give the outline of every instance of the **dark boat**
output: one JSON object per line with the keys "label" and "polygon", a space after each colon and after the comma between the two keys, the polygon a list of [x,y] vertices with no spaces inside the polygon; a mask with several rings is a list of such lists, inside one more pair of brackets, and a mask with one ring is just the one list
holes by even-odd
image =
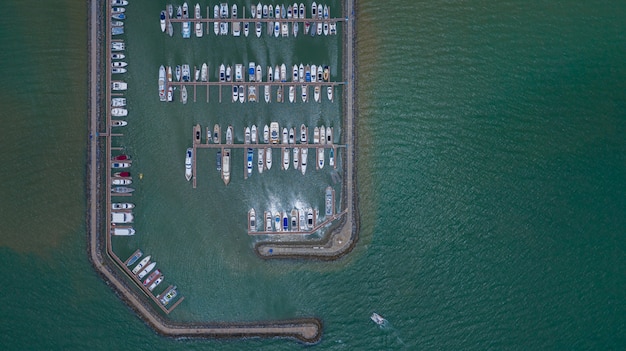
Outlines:
{"label": "dark boat", "polygon": [[131,173],[126,171],[124,172],[117,172],[112,175],[115,177],[126,178],[131,177]]}

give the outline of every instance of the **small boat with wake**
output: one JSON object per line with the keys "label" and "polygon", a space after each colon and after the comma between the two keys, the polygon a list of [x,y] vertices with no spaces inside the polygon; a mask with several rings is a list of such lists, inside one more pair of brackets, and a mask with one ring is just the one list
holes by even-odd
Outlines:
{"label": "small boat with wake", "polygon": [[374,312],[370,317],[371,320],[375,323],[380,326],[384,325],[387,321],[383,317],[378,314]]}

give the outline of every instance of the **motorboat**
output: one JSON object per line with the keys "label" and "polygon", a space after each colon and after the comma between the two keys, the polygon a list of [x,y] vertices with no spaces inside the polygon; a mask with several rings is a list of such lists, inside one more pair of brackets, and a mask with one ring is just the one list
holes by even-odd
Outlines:
{"label": "motorboat", "polygon": [[283,62],[280,67],[280,81],[282,82],[286,82],[286,66]]}
{"label": "motorboat", "polygon": [[292,14],[292,6],[290,5],[288,5],[287,10],[287,19],[291,19],[293,17]]}
{"label": "motorboat", "polygon": [[172,71],[171,66],[167,66],[166,71],[166,77],[168,82],[172,82]]}
{"label": "motorboat", "polygon": [[120,53],[112,53],[111,55],[111,59],[115,60],[118,59],[124,59],[125,57],[125,55]]}
{"label": "motorboat", "polygon": [[318,85],[317,84],[314,88],[314,99],[316,102],[320,102],[320,95],[321,87]]}
{"label": "motorboat", "polygon": [[260,22],[256,22],[255,26],[256,36],[259,38],[261,36],[262,32],[262,23]]}
{"label": "motorboat", "polygon": [[201,67],[201,75],[200,77],[201,81],[207,81],[208,79],[208,65],[205,63],[203,63]]}
{"label": "motorboat", "polygon": [[228,185],[230,180],[230,154],[231,150],[229,149],[224,149],[223,155],[222,158],[222,175],[225,185]]}
{"label": "motorboat", "polygon": [[264,214],[265,220],[265,231],[267,232],[271,232],[272,230],[272,217],[271,212],[266,211]]}
{"label": "motorboat", "polygon": [[323,10],[323,17],[326,21],[329,17],[329,7],[326,5],[324,5]]}
{"label": "motorboat", "polygon": [[132,184],[132,180],[131,179],[123,178],[119,178],[115,179],[111,179],[111,185],[128,185]]}
{"label": "motorboat", "polygon": [[288,135],[288,143],[290,144],[294,144],[295,142],[295,130],[292,126],[289,130]]}
{"label": "motorboat", "polygon": [[137,250],[127,261],[126,266],[129,267],[133,265],[143,254],[144,253],[140,250]]}
{"label": "motorboat", "polygon": [[249,33],[249,22],[244,22],[243,29],[244,27],[244,36],[247,37],[248,37]]}
{"label": "motorboat", "polygon": [[280,19],[281,17],[281,7],[278,5],[276,5],[275,10],[275,16],[273,16],[277,19]]}
{"label": "motorboat", "polygon": [[235,67],[235,81],[238,82],[242,82],[243,80],[243,65],[241,64],[236,64]]}
{"label": "motorboat", "polygon": [[154,281],[150,286],[148,289],[151,291],[152,291],[164,280],[164,276],[162,275]]}
{"label": "motorboat", "polygon": [[279,36],[280,32],[280,21],[279,23],[278,21],[274,23],[274,36],[277,37]]}
{"label": "motorboat", "polygon": [[131,272],[133,273],[131,274],[136,274],[150,262],[151,257],[152,256],[148,255],[139,262],[134,268]]}
{"label": "motorboat", "polygon": [[[238,37],[241,35],[241,22],[233,22],[232,27],[233,36]],[[233,4],[231,10],[231,18],[236,20],[238,12],[238,8],[236,4]]]}
{"label": "motorboat", "polygon": [[121,187],[115,187],[110,190],[114,193],[130,193],[134,192],[134,190],[133,188],[120,186]]}
{"label": "motorboat", "polygon": [[201,128],[200,124],[196,124],[193,129],[193,133],[194,143],[197,144],[201,143]]}
{"label": "motorboat", "polygon": [[223,64],[222,63],[219,67],[219,81],[221,82],[225,82],[225,65]]}
{"label": "motorboat", "polygon": [[192,148],[188,148],[186,151],[185,166],[185,176],[187,180],[187,181],[191,180],[192,174],[192,161],[193,163],[192,156],[192,152],[193,152]]}
{"label": "motorboat", "polygon": [[332,128],[330,127],[326,127],[326,144],[331,144],[333,143],[332,132]]}
{"label": "motorboat", "polygon": [[304,68],[304,81],[307,82],[311,82],[311,66],[307,64]]}
{"label": "motorboat", "polygon": [[113,81],[111,84],[112,90],[117,91],[123,91],[127,90],[127,83],[119,81]]}
{"label": "motorboat", "polygon": [[122,61],[116,61],[111,63],[111,67],[115,68],[118,67],[126,67],[127,65],[127,63]]}
{"label": "motorboat", "polygon": [[331,167],[335,166],[334,153],[335,148],[331,148],[329,152],[329,166],[331,166]]}
{"label": "motorboat", "polygon": [[182,17],[182,6],[177,6],[176,14],[176,18],[179,19],[183,18]]}
{"label": "motorboat", "polygon": [[317,80],[318,82],[322,82],[323,80],[323,69],[322,65],[318,65],[317,68]]}
{"label": "motorboat", "polygon": [[111,223],[116,224],[123,224],[132,223],[134,219],[134,217],[132,213],[128,212],[111,212]]}
{"label": "motorboat", "polygon": [[132,228],[113,228],[111,234],[117,236],[131,236],[135,234],[135,230]]}
{"label": "motorboat", "polygon": [[290,219],[290,227],[292,231],[297,231],[298,229],[298,212],[296,209],[292,209]]}
{"label": "motorboat", "polygon": [[256,66],[254,62],[249,62],[248,70],[248,74],[249,78],[248,81],[250,82],[254,82],[256,77]]}
{"label": "motorboat", "polygon": [[187,96],[188,98],[186,86],[183,85],[181,88],[181,99],[184,105],[185,104],[187,103]]}
{"label": "motorboat", "polygon": [[194,81],[196,81],[196,82],[200,80],[200,75],[201,71],[200,68],[196,68],[195,71],[194,77]]}
{"label": "motorboat", "polygon": [[329,32],[330,35],[336,35],[337,33],[337,26],[336,22],[331,22],[329,26],[330,27]]}
{"label": "motorboat", "polygon": [[300,3],[299,8],[299,18],[304,19],[305,17],[305,7],[304,3]]}
{"label": "motorboat", "polygon": [[[216,21],[213,22],[214,30],[215,35],[218,35],[220,30],[220,22],[216,20]],[[216,4],[214,7],[214,12],[213,14],[215,19],[219,18],[219,6]]]}
{"label": "motorboat", "polygon": [[330,70],[329,66],[325,65],[323,69],[323,80],[327,82],[329,81],[330,77]]}
{"label": "motorboat", "polygon": [[298,82],[299,80],[299,75],[298,77],[299,72],[298,65],[294,64],[293,67],[292,81],[294,82]]}
{"label": "motorboat", "polygon": [[125,8],[123,7],[112,7],[111,12],[113,14],[123,13],[125,12]]}
{"label": "motorboat", "polygon": [[111,122],[111,126],[114,127],[123,127],[127,125],[127,122],[123,120],[112,120]]}
{"label": "motorboat", "polygon": [[186,21],[182,23],[182,37],[185,38],[190,38],[191,28],[191,22],[187,21]]}
{"label": "motorboat", "polygon": [[382,326],[388,321],[378,314],[374,312],[370,317],[371,320],[375,323],[380,326]]}
{"label": "motorboat", "polygon": [[132,209],[135,207],[133,203],[112,203],[111,205],[111,209],[114,210],[119,210]]}
{"label": "motorboat", "polygon": [[169,18],[172,18],[174,14],[173,11],[173,6],[172,4],[168,4],[166,8],[167,8],[167,11]]}
{"label": "motorboat", "polygon": [[261,19],[262,17],[262,6],[260,2],[257,4],[256,11],[256,17],[257,19]]}
{"label": "motorboat", "polygon": [[289,35],[288,22],[282,22],[281,25],[281,36],[284,37],[288,37]]}
{"label": "motorboat", "polygon": [[250,9],[251,17],[252,18],[256,18],[256,12],[257,8],[256,5],[252,4]]}
{"label": "motorboat", "polygon": [[306,144],[307,142],[307,127],[304,125],[306,124],[301,124],[300,131],[300,141],[302,144]]}
{"label": "motorboat", "polygon": [[262,12],[262,18],[268,18],[268,5],[263,5]]}
{"label": "motorboat", "polygon": [[195,33],[196,37],[202,37],[203,35],[203,23],[198,20],[202,19],[200,6],[198,2],[195,6],[194,16],[197,21],[195,23]]}
{"label": "motorboat", "polygon": [[260,82],[262,81],[262,70],[261,65],[257,65],[255,71],[255,81]]}
{"label": "motorboat", "polygon": [[333,191],[332,187],[328,186],[326,189],[325,194],[325,215],[328,217],[332,215],[333,213]]}
{"label": "motorboat", "polygon": [[244,143],[246,144],[250,144],[251,140],[251,132],[250,128],[246,126],[244,130]]}
{"label": "motorboat", "polygon": [[129,178],[131,177],[131,173],[127,171],[122,171],[120,172],[115,172],[113,173],[113,177],[120,178]]}
{"label": "motorboat", "polygon": [[206,127],[206,136],[207,144],[211,143],[212,141],[212,132],[210,128],[211,127]]}
{"label": "motorboat", "polygon": [[252,148],[248,148],[247,153],[247,163],[246,165],[247,169],[247,173],[248,177],[252,174],[253,162],[253,150]]}
{"label": "motorboat", "polygon": [[254,208],[251,208],[248,213],[248,231],[252,232],[256,232],[257,230],[256,218],[256,214]]}
{"label": "motorboat", "polygon": [[281,214],[280,212],[276,212],[274,216],[274,229],[276,232],[280,232],[282,231],[281,220]]}
{"label": "motorboat", "polygon": [[315,127],[314,130],[314,134],[313,143],[315,144],[319,144],[319,127]]}
{"label": "motorboat", "polygon": [[271,89],[270,85],[265,85],[264,88],[264,99],[266,103],[269,103],[271,98]]}
{"label": "motorboat", "polygon": [[298,68],[298,81],[300,82],[304,82],[305,80],[305,72],[304,65],[301,63]]}
{"label": "motorboat", "polygon": [[128,115],[128,110],[124,108],[120,108],[119,107],[115,108],[112,108],[111,111],[111,115],[117,117],[124,117]]}
{"label": "motorboat", "polygon": [[315,1],[314,1],[311,6],[311,8],[312,18],[316,18],[317,16],[317,5]]}
{"label": "motorboat", "polygon": [[128,5],[128,1],[126,0],[111,0],[111,6],[124,6]]}
{"label": "motorboat", "polygon": [[112,168],[128,168],[132,165],[130,163],[120,162],[113,162],[111,165]]}
{"label": "motorboat", "polygon": [[326,129],[323,124],[319,129],[319,138],[320,144],[325,144],[326,142]]}
{"label": "motorboat", "polygon": [[279,140],[279,126],[278,122],[271,122],[270,127],[270,140],[272,144],[278,144]]}
{"label": "motorboat", "polygon": [[118,20],[122,20],[126,19],[126,17],[124,13],[122,13],[116,12],[118,13],[112,12],[112,19]]}
{"label": "motorboat", "polygon": [[238,98],[240,102],[241,103],[245,102],[245,93],[244,86],[242,85],[240,85],[238,89],[238,94],[239,94]]}
{"label": "motorboat", "polygon": [[283,102],[283,86],[278,86],[277,91],[277,97],[276,101],[279,102]]}
{"label": "motorboat", "polygon": [[282,230],[285,232],[289,231],[289,219],[286,211],[285,210],[282,214]]}
{"label": "motorboat", "polygon": [[248,87],[248,101],[251,102],[257,102],[256,87],[257,86],[251,85],[249,86]]}
{"label": "motorboat", "polygon": [[282,152],[282,158],[283,162],[282,166],[284,170],[288,170],[290,165],[290,152],[288,148],[283,147],[281,150]]}
{"label": "motorboat", "polygon": [[269,129],[268,125],[265,125],[263,131],[263,142],[267,144],[268,142],[269,144]]}
{"label": "motorboat", "polygon": [[226,135],[226,144],[233,144],[233,128],[230,124],[227,128]]}
{"label": "motorboat", "polygon": [[267,170],[270,170],[272,166],[272,149],[268,147],[265,151],[265,166]]}
{"label": "motorboat", "polygon": [[232,68],[229,64],[226,68],[225,76],[226,80],[226,82],[231,82],[232,80]]}
{"label": "motorboat", "polygon": [[238,87],[237,85],[233,85],[232,88],[232,101],[234,102],[238,101],[238,95],[239,97],[238,91]]}
{"label": "motorboat", "polygon": [[317,162],[318,162],[317,166],[319,169],[323,169],[325,162],[325,156],[324,149],[323,147],[319,147],[318,149],[317,147]]}
{"label": "motorboat", "polygon": [[288,134],[289,136],[288,130],[285,126],[282,130],[282,136],[281,143],[284,144],[288,144]]}
{"label": "motorboat", "polygon": [[299,227],[300,231],[302,231],[307,229],[306,222],[306,215],[305,210],[302,209],[298,210]]}
{"label": "motorboat", "polygon": [[153,282],[157,277],[161,275],[161,271],[158,269],[153,272],[144,280],[143,285],[146,286],[147,286]]}
{"label": "motorboat", "polygon": [[295,86],[289,86],[289,99],[290,103],[293,103],[295,100]]}
{"label": "motorboat", "polygon": [[214,126],[213,133],[213,141],[216,145],[217,144],[221,142],[220,133],[220,128],[219,124],[215,124]]}
{"label": "motorboat", "polygon": [[332,86],[328,86],[327,89],[327,97],[329,101],[333,101],[333,88]]}
{"label": "motorboat", "polygon": [[301,96],[302,102],[307,102],[308,98],[308,86],[306,85],[302,85],[301,88]]}
{"label": "motorboat", "polygon": [[160,27],[162,32],[165,32],[166,28],[166,13],[163,9],[160,14]]}
{"label": "motorboat", "polygon": [[138,279],[142,279],[155,268],[156,264],[156,262],[151,262],[150,264],[137,275]]}
{"label": "motorboat", "polygon": [[255,125],[254,124],[251,128],[251,140],[250,140],[252,144],[254,144],[258,143],[258,135],[257,126]]}
{"label": "motorboat", "polygon": [[304,35],[309,34],[311,25],[312,24],[308,21],[307,20],[304,24]]}
{"label": "motorboat", "polygon": [[308,208],[306,212],[307,220],[307,225],[308,229],[313,229],[314,227],[314,221],[313,212],[312,208]]}
{"label": "motorboat", "polygon": [[157,297],[161,303],[165,306],[166,305],[177,296],[178,292],[177,294],[176,286],[174,286],[165,293],[164,293],[162,297],[158,296]]}
{"label": "motorboat", "polygon": [[121,154],[113,157],[112,160],[119,161],[130,160],[130,156],[129,156],[125,154]]}
{"label": "motorboat", "polygon": [[179,65],[178,64],[175,68],[175,75],[176,81],[180,81],[181,79],[181,66]]}
{"label": "motorboat", "polygon": [[300,162],[300,168],[303,175],[305,175],[307,166],[308,150],[308,148],[304,147],[300,152],[301,159]]}
{"label": "motorboat", "polygon": [[183,64],[182,67],[182,80],[185,82],[189,82],[190,80],[190,66],[187,64]]}
{"label": "motorboat", "polygon": [[223,171],[222,170],[222,155],[221,150],[218,150],[216,153],[216,170],[219,172]]}
{"label": "motorboat", "polygon": [[258,171],[260,175],[263,171],[265,166],[264,160],[265,162],[264,151],[266,151],[262,148],[258,148],[258,163],[257,161]]}
{"label": "motorboat", "polygon": [[293,165],[296,170],[299,168],[300,158],[299,148],[298,147],[294,147],[293,150]]}

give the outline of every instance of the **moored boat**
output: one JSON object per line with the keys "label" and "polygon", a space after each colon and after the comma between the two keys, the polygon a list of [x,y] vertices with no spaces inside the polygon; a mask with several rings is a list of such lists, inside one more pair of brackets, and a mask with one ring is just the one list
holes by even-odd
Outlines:
{"label": "moored boat", "polygon": [[113,193],[130,193],[134,191],[134,189],[129,187],[118,186],[120,187],[115,187],[111,189]]}
{"label": "moored boat", "polygon": [[269,133],[271,143],[274,144],[278,144],[279,142],[279,126],[278,122],[271,122],[269,130],[270,134]]}
{"label": "moored boat", "polygon": [[162,64],[159,68],[158,84],[159,94],[159,100],[163,102],[164,101],[166,101],[165,80],[166,78],[166,72],[165,68]]}
{"label": "moored boat", "polygon": [[157,277],[161,275],[161,271],[158,269],[153,272],[144,280],[143,285],[146,286],[147,286],[153,282]]}
{"label": "moored boat", "polygon": [[126,108],[122,108],[116,107],[118,108],[112,108],[111,111],[111,115],[117,117],[124,117],[128,115],[128,110],[124,109]]}
{"label": "moored boat", "polygon": [[267,211],[264,213],[265,223],[265,231],[270,232],[272,231],[272,217],[271,212]]}
{"label": "moored boat", "polygon": [[256,214],[254,208],[251,208],[248,213],[248,231],[252,232],[256,232],[257,230],[256,218]]}
{"label": "moored boat", "polygon": [[248,148],[247,152],[246,163],[246,168],[248,178],[252,173],[253,165],[253,157],[254,153],[252,148]]}
{"label": "moored boat", "polygon": [[290,152],[288,148],[283,147],[281,150],[282,150],[282,158],[283,160],[282,167],[284,170],[288,170],[290,165]]}
{"label": "moored boat", "polygon": [[272,149],[268,147],[268,148],[265,149],[265,166],[267,170],[270,170],[272,166]]}
{"label": "moored boat", "polygon": [[113,168],[128,168],[132,165],[129,163],[121,163],[115,162],[111,164],[112,169]]}
{"label": "moored boat", "polygon": [[329,101],[333,101],[333,88],[332,86],[328,86],[327,89],[327,97]]}
{"label": "moored boat", "polygon": [[215,124],[214,126],[213,133],[213,141],[216,145],[217,144],[221,142],[220,132],[220,128],[219,124]]}
{"label": "moored boat", "polygon": [[231,150],[229,149],[224,149],[222,160],[223,165],[222,168],[222,175],[225,185],[228,185],[230,180],[230,154]]}
{"label": "moored boat", "polygon": [[329,152],[329,166],[333,166],[335,165],[334,154],[334,148],[331,148]]}
{"label": "moored boat", "polygon": [[327,217],[332,215],[333,213],[333,191],[332,187],[328,186],[326,189],[325,194],[325,214]]}
{"label": "moored boat", "polygon": [[289,130],[288,135],[288,143],[290,144],[294,144],[295,142],[295,130],[292,126]]}
{"label": "moored boat", "polygon": [[117,236],[132,236],[135,234],[135,230],[132,228],[113,228],[111,234]]}
{"label": "moored boat", "polygon": [[301,172],[304,176],[305,175],[307,167],[308,152],[308,148],[304,147],[300,152],[301,159],[300,162],[300,166]]}
{"label": "moored boat", "polygon": [[127,261],[126,266],[129,267],[133,265],[143,254],[141,250],[137,250]]}
{"label": "moored boat", "polygon": [[288,134],[289,136],[288,130],[285,126],[282,131],[282,136],[281,143],[284,144],[288,144]]}
{"label": "moored boat", "polygon": [[123,178],[119,179],[111,179],[111,184],[114,185],[128,185],[132,184],[132,180],[130,179]]}
{"label": "moored boat", "polygon": [[291,231],[298,231],[298,212],[296,209],[292,209],[290,219],[290,225]]}
{"label": "moored boat", "polygon": [[281,232],[282,228],[281,223],[281,214],[280,212],[276,212],[274,216],[274,230],[277,232]]}
{"label": "moored boat", "polygon": [[233,129],[232,125],[230,125],[227,127],[226,136],[226,144],[233,144]]}
{"label": "moored boat", "polygon": [[127,121],[121,120],[112,120],[111,122],[111,126],[114,127],[122,127],[127,125]]}
{"label": "moored boat", "polygon": [[[216,21],[213,22],[214,27],[214,31],[215,35],[217,35],[219,34],[220,22],[216,20]],[[213,14],[215,19],[219,18],[219,7],[216,3],[216,5],[214,5],[214,12]]]}
{"label": "moored boat", "polygon": [[331,144],[333,143],[332,132],[332,128],[330,127],[326,127],[326,144]]}
{"label": "moored boat", "polygon": [[299,168],[299,164],[300,158],[299,149],[298,147],[294,147],[293,150],[293,165],[296,170]]}
{"label": "moored boat", "polygon": [[262,148],[258,148],[258,160],[257,165],[259,174],[263,173],[263,172],[265,165],[264,160],[265,162],[264,151],[266,151]]}
{"label": "moored boat", "polygon": [[208,65],[205,63],[203,63],[201,67],[201,81],[207,81],[208,77]]}
{"label": "moored boat", "polygon": [[268,142],[269,144],[269,129],[268,125],[265,125],[263,131],[263,142],[267,144]]}
{"label": "moored boat", "polygon": [[132,175],[131,174],[130,172],[114,172],[113,175],[113,177],[124,178],[128,178]]}
{"label": "moored boat", "polygon": [[132,203],[112,203],[112,210],[117,210],[132,209],[134,208],[134,204]]}
{"label": "moored boat", "polygon": [[174,286],[165,293],[164,293],[162,297],[158,296],[157,297],[162,304],[165,305],[166,305],[178,295],[176,288],[178,287]]}
{"label": "moored boat", "polygon": [[163,9],[160,14],[160,27],[162,32],[165,32],[166,28],[166,13]]}
{"label": "moored boat", "polygon": [[258,143],[258,135],[257,126],[255,125],[254,124],[251,128],[251,143],[255,144]]}
{"label": "moored boat", "polygon": [[151,257],[152,256],[148,255],[139,262],[134,268],[131,272],[133,273],[131,274],[137,274],[141,269],[147,265],[151,258]]}
{"label": "moored boat", "polygon": [[114,107],[122,107],[126,106],[126,98],[112,98],[111,101],[111,106]]}
{"label": "moored boat", "polygon": [[183,104],[186,104],[187,102],[188,95],[187,94],[187,90],[185,85],[184,84],[181,88],[181,99]]}
{"label": "moored boat", "polygon": [[318,163],[317,166],[320,170],[321,169],[324,167],[325,161],[325,156],[324,149],[323,147],[319,147],[318,149],[317,147],[317,159]]}
{"label": "moored boat", "polygon": [[313,143],[315,144],[319,144],[319,127],[315,127],[314,130],[314,134]]}
{"label": "moored boat", "polygon": [[325,144],[326,142],[326,129],[323,124],[319,129],[319,140],[320,144]]}
{"label": "moored boat", "polygon": [[289,219],[286,211],[285,210],[282,214],[282,230],[285,232],[289,231]]}
{"label": "moored boat", "polygon": [[162,274],[161,276],[154,281],[150,286],[148,289],[151,291],[152,291],[163,281],[164,277]]}
{"label": "moored boat", "polygon": [[187,181],[191,180],[192,174],[192,155],[193,149],[189,147],[186,151],[185,166],[185,176]]}
{"label": "moored boat", "polygon": [[[200,21],[196,21],[195,24],[195,33],[196,37],[202,37],[203,35],[203,23]],[[202,18],[201,14],[201,10],[198,2],[195,6],[194,16],[196,20],[198,20]]]}

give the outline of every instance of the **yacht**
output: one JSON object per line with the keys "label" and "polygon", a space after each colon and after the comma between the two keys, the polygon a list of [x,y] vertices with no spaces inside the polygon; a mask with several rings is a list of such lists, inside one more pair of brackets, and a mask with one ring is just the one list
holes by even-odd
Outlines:
{"label": "yacht", "polygon": [[282,130],[282,136],[281,143],[284,144],[288,144],[288,134],[289,136],[288,130],[285,126]]}
{"label": "yacht", "polygon": [[149,286],[155,279],[161,275],[161,271],[158,269],[153,272],[144,280],[143,285],[145,286]]}
{"label": "yacht", "polygon": [[122,61],[114,61],[116,62],[112,62],[111,65],[112,68],[116,68],[126,67],[127,65],[127,63]]}
{"label": "yacht", "polygon": [[319,127],[315,127],[314,130],[314,134],[313,143],[315,144],[319,144]]}
{"label": "yacht", "polygon": [[314,223],[313,212],[312,208],[308,208],[306,212],[307,220],[307,225],[308,229],[313,229],[314,227]]}
{"label": "yacht", "polygon": [[225,65],[223,64],[222,63],[219,67],[219,81],[221,82],[225,82]]}
{"label": "yacht", "polygon": [[175,75],[176,81],[180,81],[181,79],[181,66],[179,65],[178,64],[175,68]]}
{"label": "yacht", "polygon": [[222,175],[225,185],[228,185],[230,180],[230,154],[231,150],[229,149],[224,149],[224,152],[222,158],[222,165],[223,163],[222,170]]}
{"label": "yacht", "polygon": [[280,32],[280,21],[279,23],[278,21],[274,23],[274,36],[277,37],[279,36]]}
{"label": "yacht", "polygon": [[111,59],[115,60],[118,59],[124,59],[125,57],[125,55],[124,54],[116,53],[112,53],[111,55]]}
{"label": "yacht", "polygon": [[332,132],[332,128],[330,127],[326,127],[326,144],[331,144],[333,143]]}
{"label": "yacht", "polygon": [[265,160],[264,153],[265,150],[262,148],[258,148],[258,165],[257,163],[259,174],[260,174],[263,172],[265,164],[264,163]]}
{"label": "yacht", "polygon": [[288,170],[290,165],[290,153],[288,148],[283,147],[281,150],[282,150],[283,165],[282,165],[284,170]]}
{"label": "yacht", "polygon": [[294,144],[295,142],[295,130],[292,126],[289,130],[288,135],[288,143],[290,144]]}
{"label": "yacht", "polygon": [[306,85],[302,85],[301,88],[301,96],[302,102],[307,102],[308,90],[308,86]]}
{"label": "yacht", "polygon": [[185,165],[185,176],[188,182],[191,179],[192,175],[192,148],[188,148],[186,152]]}
{"label": "yacht", "polygon": [[163,102],[164,101],[166,101],[166,97],[165,84],[166,73],[165,69],[163,65],[161,65],[159,69],[158,88],[159,86],[159,100]]}
{"label": "yacht", "polygon": [[312,82],[316,82],[317,80],[317,67],[314,63],[310,68],[310,81]]}
{"label": "yacht", "polygon": [[248,101],[253,102],[257,102],[256,87],[257,86],[252,85],[250,86],[248,86]]}
{"label": "yacht", "polygon": [[332,86],[328,86],[327,89],[327,97],[329,101],[333,101],[333,88]]}
{"label": "yacht", "polygon": [[134,189],[132,188],[120,186],[121,187],[115,187],[110,190],[114,193],[130,193],[134,192]]}
{"label": "yacht", "polygon": [[300,3],[299,8],[299,18],[304,19],[305,17],[305,7],[304,3]]}
{"label": "yacht", "polygon": [[290,227],[292,231],[298,231],[298,212],[296,209],[292,209],[291,213],[290,222]]}
{"label": "yacht", "polygon": [[267,170],[270,170],[272,165],[272,149],[268,147],[265,151],[265,166]]}
{"label": "yacht", "polygon": [[148,289],[151,291],[152,291],[163,281],[164,277],[162,274],[161,276],[154,281],[150,286]]}
{"label": "yacht", "polygon": [[123,91],[127,90],[127,83],[119,81],[113,81],[111,84],[112,90],[117,91]]}
{"label": "yacht", "polygon": [[252,4],[251,7],[251,18],[256,18],[256,12],[257,8],[256,5]]}
{"label": "yacht", "polygon": [[126,19],[126,17],[124,13],[114,12],[112,12],[111,17],[116,20],[122,20]]}
{"label": "yacht", "polygon": [[262,32],[262,26],[261,22],[256,22],[255,26],[256,36],[259,38],[261,36]]}
{"label": "yacht", "polygon": [[386,321],[383,317],[378,314],[374,312],[370,317],[371,320],[375,323],[380,326],[384,325],[386,322]]}
{"label": "yacht", "polygon": [[226,67],[225,78],[227,82],[231,82],[232,80],[232,69],[230,65],[229,65]]}
{"label": "yacht", "polygon": [[117,236],[131,236],[135,234],[135,230],[132,228],[114,228],[111,234]]}
{"label": "yacht", "polygon": [[315,1],[314,1],[311,6],[311,8],[312,18],[316,18],[317,16],[317,5]]}
{"label": "yacht", "polygon": [[121,179],[112,179],[111,182],[112,185],[128,185],[132,184],[132,180],[131,179],[123,178]]}
{"label": "yacht", "polygon": [[210,128],[211,127],[206,127],[206,136],[207,144],[211,143],[212,141],[212,132]]}
{"label": "yacht", "polygon": [[307,64],[304,68],[304,81],[307,82],[311,82],[311,66]]}
{"label": "yacht", "polygon": [[270,98],[271,90],[270,85],[265,85],[264,90],[264,99],[266,103],[268,103],[270,102]]}
{"label": "yacht", "polygon": [[123,120],[112,120],[111,122],[111,126],[114,127],[123,127],[127,125],[127,122]]}
{"label": "yacht", "polygon": [[207,81],[208,77],[208,65],[205,63],[203,63],[201,69],[201,77],[200,75],[201,81]]}
{"label": "yacht", "polygon": [[133,265],[143,254],[141,250],[137,250],[127,261],[126,266],[129,267]]}
{"label": "yacht", "polygon": [[277,232],[281,232],[281,227],[282,229],[281,222],[281,214],[280,212],[276,212],[274,216],[274,230]]}
{"label": "yacht", "polygon": [[286,65],[283,63],[280,67],[280,81],[282,82],[286,82]]}
{"label": "yacht", "polygon": [[247,174],[248,178],[252,173],[253,165],[253,150],[252,148],[248,148],[247,155],[247,163],[246,165],[247,169]]}
{"label": "yacht", "polygon": [[285,210],[282,214],[282,230],[285,232],[289,231],[289,219],[286,211]]}
{"label": "yacht", "polygon": [[239,99],[240,103],[246,102],[245,101],[245,95],[244,86],[242,85],[240,85],[238,89],[239,97]]}
{"label": "yacht", "polygon": [[119,210],[132,209],[134,208],[134,204],[132,203],[112,203],[112,207],[111,205],[112,210]]}
{"label": "yacht", "polygon": [[270,140],[272,144],[278,144],[279,142],[279,126],[278,122],[271,122],[270,127]]}
{"label": "yacht", "polygon": [[257,231],[256,218],[256,214],[254,208],[251,208],[248,213],[248,231],[252,232],[256,232]]}
{"label": "yacht", "polygon": [[195,6],[195,20],[199,20],[195,22],[195,36],[199,38],[203,36],[203,22],[199,21],[202,17],[201,15],[201,11],[199,3],[198,2]]}
{"label": "yacht", "polygon": [[290,5],[288,5],[287,10],[287,19],[291,19],[293,17],[292,14],[292,6]]}
{"label": "yacht", "polygon": [[305,175],[307,166],[308,150],[308,148],[304,147],[300,152],[301,159],[300,162],[300,168],[303,175]]}
{"label": "yacht", "polygon": [[299,73],[298,67],[295,63],[293,66],[292,82],[298,82],[299,80],[298,71]]}
{"label": "yacht", "polygon": [[302,209],[298,210],[299,227],[300,231],[303,231],[307,229],[306,224],[306,215],[304,210]]}
{"label": "yacht", "polygon": [[238,95],[239,97],[238,91],[238,87],[237,85],[233,85],[232,88],[232,101],[234,102],[238,101]]}
{"label": "yacht", "polygon": [[296,171],[299,167],[300,156],[299,149],[298,147],[294,147],[293,150],[293,164],[295,170],[296,168]]}
{"label": "yacht", "polygon": [[244,143],[246,144],[250,144],[251,140],[251,132],[250,127],[248,127],[246,126],[244,130]]}
{"label": "yacht", "polygon": [[182,80],[186,82],[189,82],[190,80],[190,66],[187,64],[183,64],[182,67]]}
{"label": "yacht", "polygon": [[317,68],[317,80],[318,82],[322,82],[323,80],[323,69],[322,65],[318,65]]}
{"label": "yacht", "polygon": [[317,159],[318,163],[317,166],[319,169],[323,169],[325,161],[325,156],[324,149],[323,147],[319,147],[318,149],[317,147]]}
{"label": "yacht", "polygon": [[236,64],[235,67],[235,81],[238,82],[242,82],[243,80],[243,65],[241,64]]}
{"label": "yacht", "polygon": [[289,86],[289,99],[290,103],[293,103],[295,100],[295,86],[291,85],[293,86]]}
{"label": "yacht", "polygon": [[183,85],[181,89],[181,99],[184,105],[185,104],[187,103],[187,91],[186,86]]}
{"label": "yacht", "polygon": [[283,86],[281,85],[282,86],[278,86],[277,91],[277,96],[276,101],[279,102],[283,102]]}
{"label": "yacht", "polygon": [[226,135],[226,144],[233,144],[233,128],[230,124],[227,128]]}
{"label": "yacht", "polygon": [[298,81],[300,82],[304,82],[305,78],[305,74],[304,65],[301,63],[298,68]]}
{"label": "yacht", "polygon": [[173,6],[172,4],[168,4],[167,7],[167,11],[169,19],[170,18],[172,18],[174,14],[173,11]]}
{"label": "yacht", "polygon": [[166,28],[166,13],[163,9],[160,14],[160,27],[162,32],[165,32]]}
{"label": "yacht", "polygon": [[329,166],[333,166],[335,165],[334,156],[334,148],[331,148],[329,152]]}
{"label": "yacht", "polygon": [[292,28],[293,32],[292,32],[294,37],[297,37],[299,29],[299,25],[298,22],[293,22],[293,26]]}
{"label": "yacht", "polygon": [[301,124],[300,131],[300,141],[302,144],[306,144],[307,142],[307,127],[304,125],[306,124]]}
{"label": "yacht", "polygon": [[111,115],[115,117],[123,117],[127,116],[128,112],[126,109],[117,107],[118,108],[112,108],[111,111]]}
{"label": "yacht", "polygon": [[178,293],[177,294],[176,286],[174,286],[165,293],[164,292],[164,296],[160,297],[160,295],[156,297],[160,299],[159,300],[163,305],[167,305],[170,301],[176,297]]}
{"label": "yacht", "polygon": [[326,128],[322,125],[319,130],[319,138],[320,144],[325,144],[326,142]]}
{"label": "yacht", "polygon": [[[232,24],[232,28],[233,36],[238,37],[241,35],[241,22],[233,22]],[[236,4],[233,4],[231,10],[231,18],[236,20],[238,12],[238,8]]]}
{"label": "yacht", "polygon": [[320,97],[321,87],[318,85],[317,84],[314,88],[314,99],[316,102],[320,102]]}
{"label": "yacht", "polygon": [[256,66],[254,62],[249,62],[248,70],[248,74],[249,78],[248,81],[250,82],[254,82],[256,77]]}
{"label": "yacht", "polygon": [[255,74],[255,81],[260,82],[262,81],[262,70],[261,65],[257,65],[256,67]]}

